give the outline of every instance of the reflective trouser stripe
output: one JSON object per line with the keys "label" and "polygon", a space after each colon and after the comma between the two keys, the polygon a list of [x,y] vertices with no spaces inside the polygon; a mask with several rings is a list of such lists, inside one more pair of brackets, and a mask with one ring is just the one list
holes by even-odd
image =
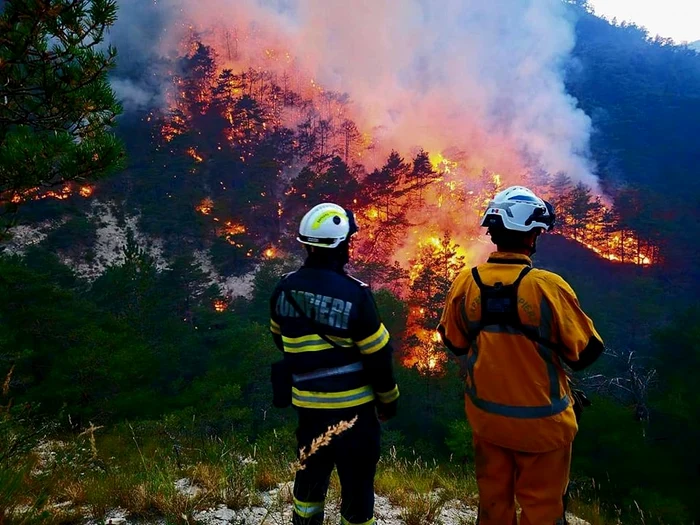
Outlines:
{"label": "reflective trouser stripe", "polygon": [[387,392],[381,393],[376,391],[376,395],[379,401],[383,403],[390,403],[398,399],[399,395],[398,385],[391,390]]}
{"label": "reflective trouser stripe", "polygon": [[304,374],[294,374],[292,377],[295,382],[299,382],[322,378],[342,375],[363,370],[363,366],[361,362],[357,362],[349,365],[338,367],[318,370],[316,371]]}
{"label": "reflective trouser stripe", "polygon": [[303,518],[308,518],[313,516],[323,511],[324,509],[324,502],[303,502],[294,497],[294,512],[298,515]]}

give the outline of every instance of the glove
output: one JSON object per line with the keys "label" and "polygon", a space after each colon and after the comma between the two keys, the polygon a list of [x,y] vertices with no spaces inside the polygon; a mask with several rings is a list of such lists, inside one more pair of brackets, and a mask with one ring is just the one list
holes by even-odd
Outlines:
{"label": "glove", "polygon": [[590,406],[591,402],[583,391],[575,389],[571,389],[572,397],[574,401],[573,408],[576,418],[576,422],[580,421],[584,408]]}
{"label": "glove", "polygon": [[398,399],[389,403],[385,403],[377,402],[377,414],[378,418],[381,422],[385,422],[391,419],[396,416],[397,412],[398,403]]}

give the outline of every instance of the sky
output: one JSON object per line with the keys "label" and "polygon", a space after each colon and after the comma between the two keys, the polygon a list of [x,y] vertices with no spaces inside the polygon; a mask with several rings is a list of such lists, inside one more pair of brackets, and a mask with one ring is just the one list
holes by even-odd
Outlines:
{"label": "sky", "polygon": [[658,34],[664,37],[671,37],[678,43],[685,41],[692,42],[700,39],[700,0],[589,0],[597,15],[605,15],[609,20],[616,16],[619,22],[624,20],[631,21],[648,29],[653,37]]}

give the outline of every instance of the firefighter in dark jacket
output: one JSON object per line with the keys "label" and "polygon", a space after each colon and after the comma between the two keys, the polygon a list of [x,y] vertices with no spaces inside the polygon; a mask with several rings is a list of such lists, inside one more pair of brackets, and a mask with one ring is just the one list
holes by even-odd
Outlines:
{"label": "firefighter in dark jacket", "polygon": [[308,257],[300,269],[285,276],[277,286],[271,298],[271,330],[276,344],[284,354],[283,363],[290,376],[291,403],[298,413],[298,448],[308,447],[314,438],[323,434],[332,425],[358,417],[355,424],[309,457],[303,470],[297,472],[294,487],[293,524],[320,525],[324,518],[324,502],[332,469],[337,467],[341,488],[341,515],[343,524],[368,525],[374,523],[374,478],[380,450],[380,421],[388,420],[396,414],[399,391],[393,375],[390,335],[379,317],[372,293],[367,285],[345,273],[344,268],[349,259],[349,242],[357,227],[352,213],[335,204],[325,203],[314,207],[302,219],[297,240],[306,246]]}

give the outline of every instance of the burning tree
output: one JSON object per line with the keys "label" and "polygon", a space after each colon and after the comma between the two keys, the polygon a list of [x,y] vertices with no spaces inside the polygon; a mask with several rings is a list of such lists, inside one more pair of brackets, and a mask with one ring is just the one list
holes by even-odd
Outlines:
{"label": "burning tree", "polygon": [[447,358],[436,328],[450,285],[465,265],[465,257],[459,254],[459,245],[453,242],[449,232],[445,231],[442,237],[430,237],[419,245],[418,253],[415,259],[411,260],[409,305],[408,338],[404,361],[409,366],[417,366],[422,373],[440,373]]}
{"label": "burning tree", "polygon": [[107,74],[115,66],[116,50],[110,46],[105,52],[101,47],[106,30],[115,22],[117,9],[115,0],[60,0],[52,2],[32,2],[8,0],[0,14],[0,113],[0,203],[5,209],[3,215],[14,212],[23,199],[16,197],[33,188],[63,187],[72,181],[84,181],[103,176],[119,167],[124,155],[122,146],[109,131],[121,109],[108,83]]}
{"label": "burning tree", "polygon": [[558,218],[556,230],[569,239],[575,240],[608,260],[639,265],[648,265],[657,261],[659,256],[657,247],[662,240],[657,237],[652,240],[653,235],[649,232],[649,241],[643,240],[642,228],[633,228],[630,223],[638,219],[640,225],[644,223],[643,218],[659,211],[652,209],[642,211],[642,207],[634,192],[629,190],[620,191],[615,195],[615,206],[606,206],[599,196],[593,196],[591,189],[582,183],[574,184],[565,174],[559,174],[551,180],[548,189],[551,199],[556,205]]}

